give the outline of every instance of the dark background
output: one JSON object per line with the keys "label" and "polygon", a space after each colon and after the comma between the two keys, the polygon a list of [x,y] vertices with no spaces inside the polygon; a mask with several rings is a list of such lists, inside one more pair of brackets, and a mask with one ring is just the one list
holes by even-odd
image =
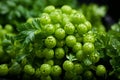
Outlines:
{"label": "dark background", "polygon": [[118,22],[118,21],[120,17],[120,6],[119,2],[120,4],[119,0],[78,0],[81,4],[84,3],[88,4],[91,3],[95,3],[99,5],[104,5],[108,6],[108,7],[107,15],[105,15],[111,17],[111,18],[114,22]]}

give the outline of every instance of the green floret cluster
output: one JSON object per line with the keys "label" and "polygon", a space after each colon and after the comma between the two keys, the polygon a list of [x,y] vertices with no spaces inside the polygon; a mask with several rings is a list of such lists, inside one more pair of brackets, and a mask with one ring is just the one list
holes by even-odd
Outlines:
{"label": "green floret cluster", "polygon": [[[90,21],[88,21],[84,14],[80,11],[73,8],[67,5],[63,5],[62,7],[58,8],[52,5],[48,5],[50,6],[45,7],[43,11],[43,13],[37,15],[40,17],[33,18],[29,18],[26,22],[21,25],[17,26],[18,34],[10,36],[1,36],[3,34],[0,34],[0,57],[2,60],[0,62],[0,76],[18,76],[23,80],[95,80],[100,77],[101,78],[105,78],[107,74],[107,70],[106,66],[103,65],[105,64],[100,63],[101,58],[104,59],[101,55],[100,49],[102,49],[99,42],[99,37],[102,37],[102,34],[96,32],[98,31],[94,29]],[[12,32],[12,28],[10,26],[6,27],[5,28],[8,32]],[[3,54],[8,56],[8,57],[4,59]],[[8,63],[6,64],[1,64],[3,63]]]}

